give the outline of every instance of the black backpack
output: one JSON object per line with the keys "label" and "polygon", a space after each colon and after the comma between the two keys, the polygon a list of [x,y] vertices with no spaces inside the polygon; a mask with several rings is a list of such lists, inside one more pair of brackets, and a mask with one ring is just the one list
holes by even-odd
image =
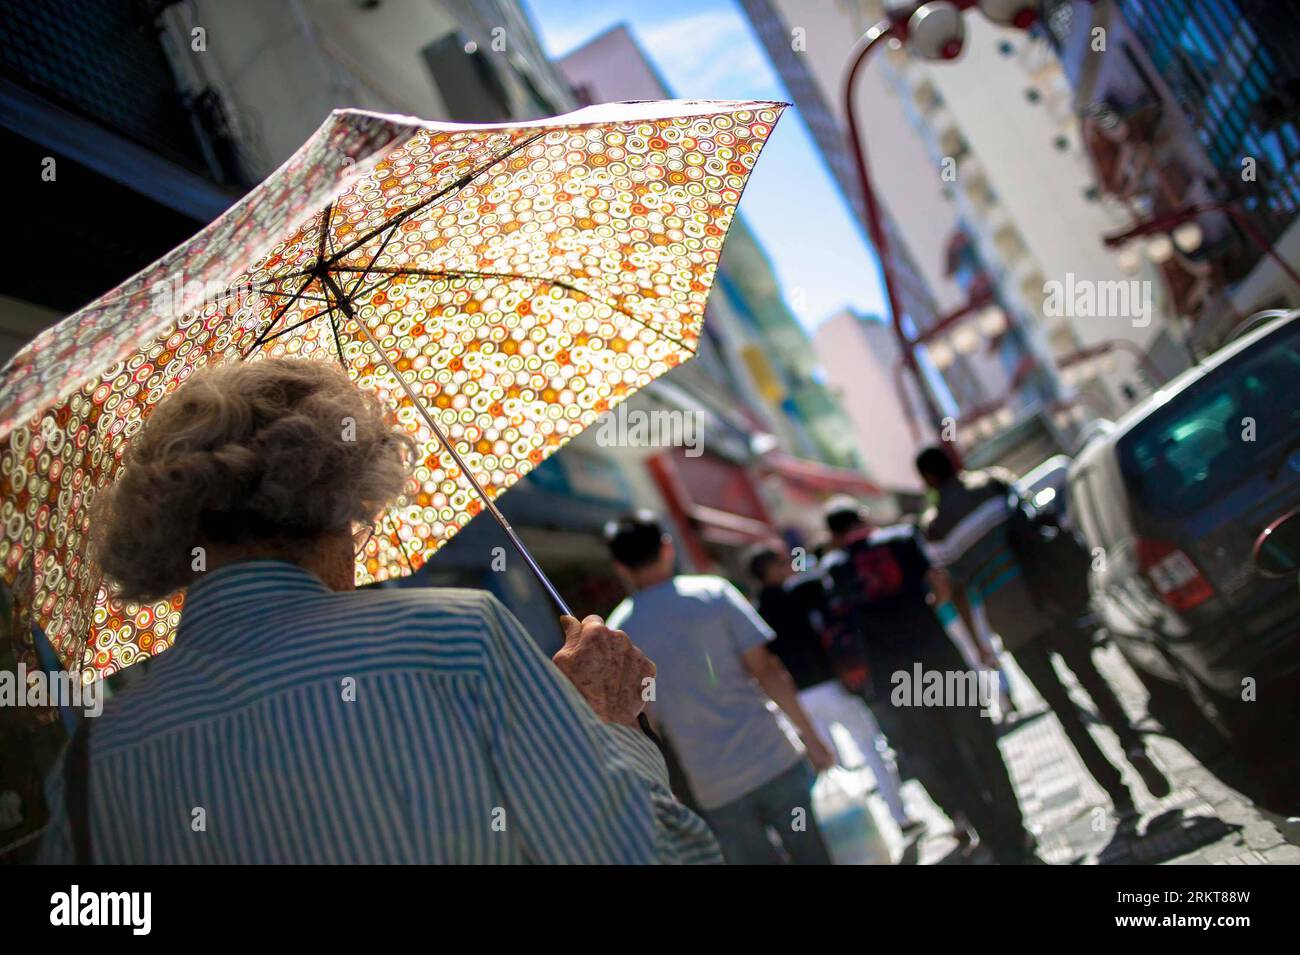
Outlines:
{"label": "black backpack", "polygon": [[1023,576],[1034,600],[1043,611],[1056,618],[1074,620],[1087,612],[1089,603],[1088,582],[1091,562],[1088,550],[1070,531],[1059,526],[1053,517],[1037,510],[1013,491],[1008,496],[1009,515],[1007,524],[1008,542],[1020,565]]}

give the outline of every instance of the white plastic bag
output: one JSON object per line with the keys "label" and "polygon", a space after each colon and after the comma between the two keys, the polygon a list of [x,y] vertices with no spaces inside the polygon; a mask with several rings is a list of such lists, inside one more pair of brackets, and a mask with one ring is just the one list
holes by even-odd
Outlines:
{"label": "white plastic bag", "polygon": [[821,774],[814,786],[812,796],[813,812],[834,863],[838,865],[887,865],[892,863],[892,857],[887,843],[877,823],[866,796],[845,783],[850,780],[845,770],[836,768]]}

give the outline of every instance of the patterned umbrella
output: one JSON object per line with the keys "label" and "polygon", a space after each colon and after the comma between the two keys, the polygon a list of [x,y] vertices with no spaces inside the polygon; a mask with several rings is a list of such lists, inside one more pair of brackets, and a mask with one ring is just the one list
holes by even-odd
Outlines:
{"label": "patterned umbrella", "polygon": [[[594,107],[543,122],[474,127],[349,111],[337,111],[283,167],[195,238],[31,342],[0,375],[0,568],[14,592],[18,634],[39,623],[66,665],[104,676],[171,645],[183,597],[138,607],[109,597],[97,567],[85,557],[88,506],[96,489],[112,481],[130,439],[156,403],[205,363],[270,357],[306,357],[341,362],[359,385],[385,399],[422,447],[412,492],[387,512],[359,561],[358,581],[371,582],[413,572],[484,507],[518,540],[491,501],[618,402],[694,354],[722,242],[756,158],[784,106],[768,102],[671,101]],[[564,604],[520,544],[521,552],[560,605]]]}

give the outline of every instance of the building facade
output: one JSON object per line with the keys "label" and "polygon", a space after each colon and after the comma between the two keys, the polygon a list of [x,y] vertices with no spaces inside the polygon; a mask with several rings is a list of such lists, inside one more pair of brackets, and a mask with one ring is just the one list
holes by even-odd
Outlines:
{"label": "building facade", "polygon": [[1084,146],[1094,169],[1100,202],[1115,208],[1127,225],[1166,224],[1119,247],[1126,268],[1156,281],[1191,350],[1199,355],[1219,345],[1236,324],[1258,309],[1300,306],[1300,35],[1300,19],[1289,5],[1251,0],[1102,0],[1096,3],[1050,0],[1044,7],[1044,34],[1056,49],[1073,91],[1072,106],[1080,118]]}
{"label": "building facade", "polygon": [[[872,106],[862,117],[871,162],[884,199],[883,226],[891,248],[891,262],[904,328],[913,338],[927,333],[949,315],[971,303],[967,290],[948,271],[946,250],[952,237],[963,230],[923,140],[911,130],[904,100],[897,95],[888,74],[869,66],[860,81],[859,100]],[[866,214],[854,160],[848,145],[839,86],[850,46],[869,23],[854,5],[797,5],[768,0],[742,0],[742,5],[806,123],[837,184],[865,228]],[[1000,354],[978,348],[951,349],[939,346],[928,360],[922,358],[922,372],[941,412],[958,420],[1006,396],[1015,362],[1008,365]],[[889,196],[907,197],[910,222],[900,218]]]}
{"label": "building facade", "polygon": [[[1121,307],[1079,308],[1063,294],[1076,288],[1105,289],[1128,279],[1116,252],[1105,247],[1099,238],[1127,221],[1117,210],[1095,201],[1092,168],[1081,145],[1079,121],[1070,104],[1069,85],[1050,43],[1033,33],[1001,29],[974,12],[965,17],[967,38],[962,58],[949,62],[923,61],[892,45],[874,56],[861,71],[857,113],[883,206],[913,265],[932,293],[940,315],[969,305],[973,294],[988,294],[1005,319],[963,322],[931,341],[930,358],[941,370],[978,442],[1035,415],[1068,446],[1081,418],[1114,415],[1154,386],[1141,369],[1150,362],[1162,365],[1162,378],[1188,364],[1179,330],[1153,281],[1138,287]],[[741,0],[772,59],[801,108],[813,97],[822,99],[822,121],[809,123],[841,183],[854,179],[851,155],[845,142],[841,85],[853,42],[886,13],[880,2],[808,5],[782,0]],[[972,388],[959,372],[964,355]],[[953,258],[969,249],[965,267]]]}
{"label": "building facade", "polygon": [[817,353],[852,423],[853,435],[864,459],[872,462],[874,477],[886,488],[897,494],[919,494],[923,489],[912,463],[917,453],[927,443],[924,410],[914,384],[902,374],[901,353],[893,330],[878,316],[864,316],[847,309],[822,322],[813,333]]}

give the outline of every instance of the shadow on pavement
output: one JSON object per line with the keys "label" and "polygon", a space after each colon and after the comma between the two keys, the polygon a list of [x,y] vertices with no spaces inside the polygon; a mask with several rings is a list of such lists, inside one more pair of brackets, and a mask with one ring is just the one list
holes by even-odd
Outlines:
{"label": "shadow on pavement", "polygon": [[1148,722],[1138,727],[1144,736],[1163,736],[1177,742],[1209,772],[1225,785],[1239,792],[1258,806],[1284,816],[1293,815],[1300,804],[1300,763],[1295,754],[1280,745],[1277,752],[1250,754],[1240,752],[1205,723],[1151,709],[1151,718],[1159,725],[1152,728]]}
{"label": "shadow on pavement", "polygon": [[1009,735],[1047,716],[1051,712],[1047,707],[1034,710],[1027,711],[1018,711],[1016,716],[997,725],[996,733],[999,738]]}
{"label": "shadow on pavement", "polygon": [[1181,810],[1175,809],[1161,814],[1148,821],[1142,834],[1124,826],[1116,832],[1109,843],[1098,853],[1097,862],[1102,865],[1117,865],[1130,864],[1149,865],[1163,863],[1224,839],[1240,831],[1242,827],[1230,824],[1214,816],[1188,815]]}

